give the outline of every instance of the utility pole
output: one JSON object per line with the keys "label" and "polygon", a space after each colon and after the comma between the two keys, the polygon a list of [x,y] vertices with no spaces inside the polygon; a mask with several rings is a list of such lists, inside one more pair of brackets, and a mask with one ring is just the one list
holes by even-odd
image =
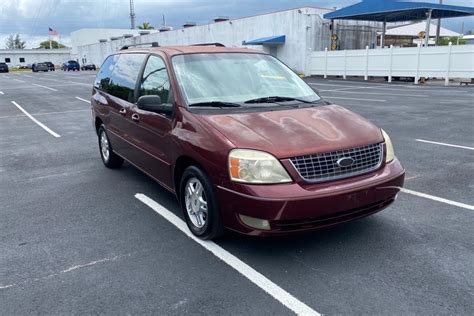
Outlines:
{"label": "utility pole", "polygon": [[[441,23],[441,19],[439,18],[438,17],[436,33],[435,45],[437,46],[439,42],[440,34]],[[439,4],[443,4],[443,0],[439,0]]]}
{"label": "utility pole", "polygon": [[134,1],[132,0],[130,0],[130,15],[131,25],[131,29],[135,29],[135,19],[136,15],[135,17],[134,5]]}
{"label": "utility pole", "polygon": [[462,23],[461,30],[461,34],[462,35],[458,36],[457,40],[457,44],[458,46],[460,42],[460,38],[463,37],[464,33],[464,20]]}

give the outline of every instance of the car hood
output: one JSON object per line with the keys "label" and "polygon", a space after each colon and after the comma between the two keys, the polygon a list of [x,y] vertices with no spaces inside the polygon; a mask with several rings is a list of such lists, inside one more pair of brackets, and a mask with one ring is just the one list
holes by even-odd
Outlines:
{"label": "car hood", "polygon": [[203,115],[199,117],[225,136],[235,147],[260,150],[268,152],[279,158],[286,158],[294,156],[326,152],[378,143],[383,141],[383,137],[379,128],[364,118],[342,107],[334,105],[298,109],[283,110],[263,112],[243,113],[219,115]]}

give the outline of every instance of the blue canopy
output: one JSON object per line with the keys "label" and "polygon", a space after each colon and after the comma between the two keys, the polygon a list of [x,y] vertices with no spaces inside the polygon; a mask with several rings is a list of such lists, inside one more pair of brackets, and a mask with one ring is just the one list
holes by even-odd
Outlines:
{"label": "blue canopy", "polygon": [[366,0],[361,2],[324,15],[324,19],[343,19],[386,22],[397,22],[417,20],[423,20],[427,18],[426,13],[432,9],[432,19],[459,17],[474,15],[474,7],[469,7],[448,5],[432,3],[416,2],[411,2],[399,0]]}
{"label": "blue canopy", "polygon": [[278,35],[280,36],[276,36],[261,38],[248,41],[244,41],[243,40],[242,45],[282,45],[285,43],[286,37],[285,35]]}

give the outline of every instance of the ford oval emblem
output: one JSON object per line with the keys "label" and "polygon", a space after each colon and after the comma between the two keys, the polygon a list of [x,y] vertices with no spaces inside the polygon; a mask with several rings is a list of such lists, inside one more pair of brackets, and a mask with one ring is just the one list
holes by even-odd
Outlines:
{"label": "ford oval emblem", "polygon": [[338,159],[336,163],[339,167],[349,167],[353,165],[355,161],[352,157],[343,157],[339,159]]}

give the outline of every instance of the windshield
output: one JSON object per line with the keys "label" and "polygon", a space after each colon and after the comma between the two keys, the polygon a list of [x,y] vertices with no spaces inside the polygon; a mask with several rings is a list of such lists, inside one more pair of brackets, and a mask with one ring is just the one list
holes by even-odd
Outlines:
{"label": "windshield", "polygon": [[[180,55],[173,57],[173,64],[179,85],[188,104],[201,104],[209,102],[221,102],[238,103],[245,107],[257,99],[262,99],[261,103],[280,101],[284,102],[293,99],[309,102],[314,102],[320,100],[319,96],[300,78],[290,69],[273,57],[268,55],[251,53],[204,53],[200,54],[192,54]],[[278,99],[274,97],[284,97]]]}

